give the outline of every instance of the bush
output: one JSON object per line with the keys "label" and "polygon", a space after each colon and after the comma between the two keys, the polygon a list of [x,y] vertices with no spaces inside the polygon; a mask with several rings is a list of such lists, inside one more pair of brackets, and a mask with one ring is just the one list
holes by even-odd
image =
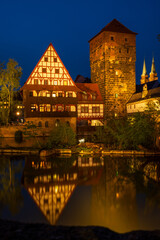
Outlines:
{"label": "bush", "polygon": [[21,130],[19,130],[15,132],[15,140],[17,143],[21,143],[23,140],[23,134]]}

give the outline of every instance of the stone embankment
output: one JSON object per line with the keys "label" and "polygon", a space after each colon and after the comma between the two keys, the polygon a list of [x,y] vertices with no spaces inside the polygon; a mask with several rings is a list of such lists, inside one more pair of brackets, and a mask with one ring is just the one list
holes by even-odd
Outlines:
{"label": "stone embankment", "polygon": [[0,220],[0,239],[7,240],[21,240],[19,239],[28,240],[64,240],[69,240],[73,239],[78,240],[160,240],[160,230],[154,231],[135,231],[123,234],[119,234],[108,229],[107,228],[91,226],[86,227],[60,226],[54,226],[42,224],[26,224],[17,222],[13,222],[4,220]]}

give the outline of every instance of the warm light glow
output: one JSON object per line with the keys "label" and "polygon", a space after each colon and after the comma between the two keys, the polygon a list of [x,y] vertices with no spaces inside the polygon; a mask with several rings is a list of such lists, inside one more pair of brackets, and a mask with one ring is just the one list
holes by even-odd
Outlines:
{"label": "warm light glow", "polygon": [[55,186],[55,193],[59,192],[58,191],[58,186]]}
{"label": "warm light glow", "polygon": [[16,112],[16,115],[19,116],[20,114],[20,112]]}
{"label": "warm light glow", "polygon": [[116,193],[116,198],[119,198],[119,193]]}
{"label": "warm light glow", "polygon": [[79,143],[84,143],[85,141],[84,137],[83,139],[79,139]]}

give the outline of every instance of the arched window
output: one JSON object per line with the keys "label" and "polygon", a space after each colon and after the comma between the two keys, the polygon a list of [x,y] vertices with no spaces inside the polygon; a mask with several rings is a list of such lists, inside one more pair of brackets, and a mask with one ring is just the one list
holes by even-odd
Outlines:
{"label": "arched window", "polygon": [[48,121],[45,122],[45,127],[48,128],[49,126]]}
{"label": "arched window", "polygon": [[55,123],[55,127],[61,126],[60,125],[60,120],[58,119],[56,119]]}
{"label": "arched window", "polygon": [[38,123],[38,127],[42,127],[42,122],[41,121]]}

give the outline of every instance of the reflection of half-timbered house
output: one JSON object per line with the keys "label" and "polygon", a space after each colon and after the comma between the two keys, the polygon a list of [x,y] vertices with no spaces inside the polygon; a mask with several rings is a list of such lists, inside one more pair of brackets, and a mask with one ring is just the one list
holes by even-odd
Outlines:
{"label": "reflection of half-timbered house", "polygon": [[37,64],[26,82],[22,88],[23,94],[23,103],[25,107],[25,120],[34,122],[36,125],[44,127],[52,127],[61,121],[69,123],[74,130],[76,126],[77,108],[77,91],[79,91],[61,60],[57,53],[52,44],[50,44],[45,52]]}

